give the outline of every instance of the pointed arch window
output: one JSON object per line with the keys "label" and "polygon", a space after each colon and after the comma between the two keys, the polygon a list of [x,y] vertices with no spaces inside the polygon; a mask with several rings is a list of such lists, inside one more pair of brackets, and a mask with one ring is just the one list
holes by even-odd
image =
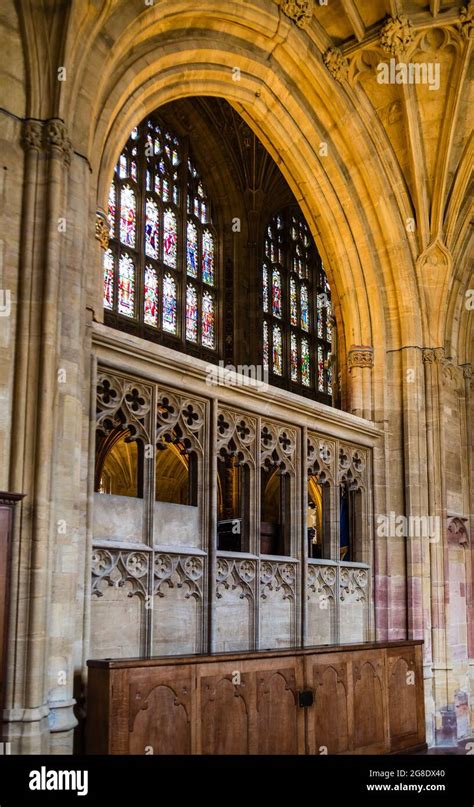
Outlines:
{"label": "pointed arch window", "polygon": [[153,115],[134,128],[118,159],[108,196],[108,218],[110,230],[110,244],[104,255],[103,270],[105,320],[108,324],[188,352],[209,355],[218,350],[218,239],[211,212],[211,204],[202,179],[193,159],[187,138],[180,138],[167,128],[159,116]]}
{"label": "pointed arch window", "polygon": [[334,351],[333,346],[333,318],[330,287],[323,266],[307,224],[298,208],[292,206],[275,215],[267,226],[264,238],[263,252],[261,296],[263,313],[262,338],[262,356],[264,368],[268,371],[271,383],[288,388],[297,393],[316,398],[327,404],[332,404]]}

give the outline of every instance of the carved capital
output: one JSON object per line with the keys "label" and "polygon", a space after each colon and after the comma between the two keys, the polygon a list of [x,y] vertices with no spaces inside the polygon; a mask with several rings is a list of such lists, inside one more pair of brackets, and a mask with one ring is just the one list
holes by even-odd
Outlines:
{"label": "carved capital", "polygon": [[444,348],[422,348],[422,357],[423,363],[430,364],[440,363],[444,358]]}
{"label": "carved capital", "polygon": [[323,61],[330,73],[337,81],[341,82],[348,78],[349,62],[340,49],[336,48],[329,48],[323,55]]}
{"label": "carved capital", "polygon": [[298,27],[305,28],[311,20],[314,8],[314,0],[281,0],[280,6],[284,14],[290,19],[295,22]]}
{"label": "carved capital", "polygon": [[465,546],[469,544],[469,536],[467,530],[468,518],[461,516],[447,515],[447,536],[448,542],[460,545],[461,546]]}
{"label": "carved capital", "polygon": [[392,56],[402,56],[413,42],[415,34],[412,24],[404,14],[396,17],[389,17],[381,29],[379,41],[380,45],[385,52]]}
{"label": "carved capital", "polygon": [[463,375],[464,379],[470,381],[472,377],[472,366],[469,364],[465,365],[463,365]]}
{"label": "carved capital", "polygon": [[373,368],[374,364],[374,355],[373,348],[369,346],[352,346],[348,354],[348,366],[349,372],[354,368]]}
{"label": "carved capital", "polygon": [[22,138],[22,144],[25,151],[30,150],[41,151],[43,144],[43,127],[41,121],[31,120],[26,120],[23,125]]}
{"label": "carved capital", "polygon": [[70,139],[67,134],[67,128],[62,120],[53,118],[48,121],[46,125],[46,145],[51,153],[58,153],[63,159],[66,164],[69,165],[71,161],[72,153],[72,144]]}
{"label": "carved capital", "polygon": [[102,249],[107,250],[109,245],[110,231],[109,224],[105,213],[100,210],[96,210],[95,237],[99,242]]}
{"label": "carved capital", "polygon": [[469,4],[460,9],[459,18],[457,23],[457,27],[462,36],[467,39],[474,38],[474,0],[470,0]]}

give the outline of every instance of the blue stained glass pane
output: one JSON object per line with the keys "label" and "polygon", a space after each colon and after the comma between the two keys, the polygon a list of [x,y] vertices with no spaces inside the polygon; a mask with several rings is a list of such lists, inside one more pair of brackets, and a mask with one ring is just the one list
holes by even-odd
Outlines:
{"label": "blue stained glass pane", "polygon": [[196,279],[198,272],[198,252],[197,229],[193,222],[187,222],[187,274]]}
{"label": "blue stained glass pane", "polygon": [[213,286],[214,283],[214,240],[210,230],[205,230],[202,237],[202,278],[203,282]]}
{"label": "blue stained glass pane", "polygon": [[163,302],[162,325],[164,331],[175,334],[177,329],[177,305],[176,284],[174,279],[167,272],[163,279]]}
{"label": "blue stained glass pane", "polygon": [[157,259],[159,255],[159,212],[156,203],[151,199],[147,199],[146,204],[145,242],[145,251],[147,256],[152,258]]}

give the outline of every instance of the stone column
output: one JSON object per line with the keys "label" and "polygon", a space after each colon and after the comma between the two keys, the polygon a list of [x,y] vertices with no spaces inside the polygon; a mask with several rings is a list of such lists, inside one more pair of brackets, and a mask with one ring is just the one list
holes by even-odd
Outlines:
{"label": "stone column", "polygon": [[65,195],[67,172],[71,157],[71,146],[64,123],[57,118],[46,122],[26,121],[23,133],[25,152],[25,180],[22,215],[24,236],[20,264],[19,308],[14,409],[18,416],[13,422],[10,486],[24,492],[27,502],[17,523],[15,546],[10,638],[7,694],[4,718],[6,739],[11,742],[14,753],[36,753],[49,751],[47,719],[48,715],[46,671],[52,523],[51,490],[54,455],[55,423],[54,414],[58,391],[57,386],[60,258],[62,231],[62,204]]}

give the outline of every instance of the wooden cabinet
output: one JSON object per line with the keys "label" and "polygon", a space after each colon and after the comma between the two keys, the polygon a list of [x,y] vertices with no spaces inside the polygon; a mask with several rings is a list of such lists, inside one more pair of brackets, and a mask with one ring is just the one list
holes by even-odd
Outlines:
{"label": "wooden cabinet", "polygon": [[87,753],[136,754],[381,754],[425,745],[421,642],[384,643],[192,657],[89,661],[87,736]]}
{"label": "wooden cabinet", "polygon": [[6,675],[6,659],[8,632],[8,622],[9,588],[11,569],[11,549],[13,532],[14,509],[17,502],[24,497],[20,494],[13,494],[0,492],[0,721],[3,713]]}

